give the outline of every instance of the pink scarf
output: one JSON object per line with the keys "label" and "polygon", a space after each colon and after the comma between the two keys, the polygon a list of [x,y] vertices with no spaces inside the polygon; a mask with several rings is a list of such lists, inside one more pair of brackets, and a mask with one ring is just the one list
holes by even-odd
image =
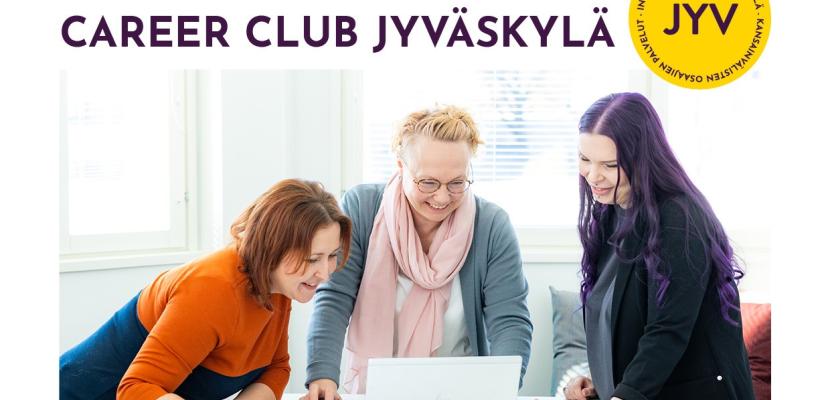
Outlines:
{"label": "pink scarf", "polygon": [[[401,178],[397,172],[386,186],[370,239],[365,261],[365,267],[349,328],[346,348],[351,353],[350,368],[342,387],[349,393],[365,393],[367,363],[369,358],[393,357],[393,334],[397,331],[398,357],[430,357],[442,344],[444,314],[448,306],[452,282],[462,267],[471,246],[476,207],[474,197],[469,191],[465,193],[460,206],[441,223],[426,254],[414,226],[412,212],[402,189]],[[396,328],[394,324],[398,270],[414,283],[401,309]]]}

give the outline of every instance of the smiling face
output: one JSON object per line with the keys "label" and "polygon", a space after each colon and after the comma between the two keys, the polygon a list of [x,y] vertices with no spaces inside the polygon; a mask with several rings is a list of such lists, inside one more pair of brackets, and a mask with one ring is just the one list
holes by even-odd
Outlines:
{"label": "smiling face", "polygon": [[[418,136],[411,139],[402,155],[403,159],[398,159],[397,163],[402,177],[404,193],[410,205],[416,225],[434,225],[439,224],[461,205],[461,201],[468,192],[458,193],[449,192],[446,184],[455,181],[463,181],[468,179],[468,168],[471,156],[471,150],[469,144],[463,141],[442,141],[422,136]],[[433,193],[423,193],[414,180],[433,179],[442,183],[441,187]]]}
{"label": "smiling face", "polygon": [[287,273],[298,268],[293,265],[289,265],[297,262],[287,257],[271,272],[271,292],[282,294],[294,300],[305,303],[311,300],[319,284],[328,280],[330,275],[337,268],[337,259],[340,249],[340,226],[336,222],[318,229],[312,241],[310,254],[304,256],[302,262],[306,264],[304,273],[301,268],[295,273]]}
{"label": "smiling face", "polygon": [[625,171],[618,164],[616,146],[612,139],[600,134],[584,133],[579,135],[579,168],[580,174],[587,182],[593,194],[595,200],[604,204],[619,204],[624,208],[628,207],[631,188]]}

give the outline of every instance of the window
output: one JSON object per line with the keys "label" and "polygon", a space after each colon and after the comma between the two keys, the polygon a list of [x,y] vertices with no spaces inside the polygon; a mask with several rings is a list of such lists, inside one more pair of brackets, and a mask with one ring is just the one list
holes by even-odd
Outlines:
{"label": "window", "polygon": [[772,147],[782,138],[770,132],[770,118],[780,112],[779,105],[774,102],[760,102],[754,100],[763,97],[772,85],[762,64],[738,80],[715,91],[688,90],[661,82],[656,86],[655,91],[666,100],[656,105],[661,116],[667,136],[674,151],[692,180],[701,190],[728,231],[743,234],[750,232],[768,234],[771,219],[766,217],[773,206],[769,193],[769,180],[778,166],[778,156]]}
{"label": "window", "polygon": [[[594,101],[612,92],[638,91],[650,98],[662,119],[670,143],[684,168],[709,200],[733,241],[749,255],[748,249],[766,249],[770,221],[760,217],[770,205],[764,192],[774,164],[769,162],[771,137],[757,133],[766,131],[767,116],[776,113],[775,104],[758,104],[754,101],[766,85],[762,66],[737,82],[715,90],[693,91],[672,86],[640,68],[604,70],[589,67],[583,70],[534,70],[426,71],[366,70],[362,75],[363,153],[362,181],[385,182],[394,170],[394,160],[390,148],[391,138],[399,122],[410,112],[439,104],[453,104],[466,108],[477,123],[486,143],[473,161],[475,193],[500,205],[509,213],[525,252],[533,260],[578,261],[580,247],[576,232],[578,208],[577,169],[578,118]],[[745,196],[735,196],[737,188],[745,189]]]}
{"label": "window", "polygon": [[72,70],[61,73],[61,125],[60,130],[61,182],[61,255],[67,255],[164,249],[184,249],[187,245],[188,192],[187,185],[187,134],[190,115],[187,102],[188,85],[185,73],[147,70],[130,72],[113,70],[79,71]]}
{"label": "window", "polygon": [[611,71],[504,70],[419,72],[405,71],[365,71],[363,78],[363,95],[365,130],[363,141],[363,181],[385,182],[394,170],[394,159],[390,149],[391,138],[397,125],[408,113],[438,104],[452,104],[465,108],[474,118],[485,141],[473,163],[475,193],[498,204],[508,212],[514,225],[528,231],[555,228],[575,234],[578,207],[577,172],[577,124],[582,112],[595,100],[611,92],[632,90],[630,81],[632,73]]}

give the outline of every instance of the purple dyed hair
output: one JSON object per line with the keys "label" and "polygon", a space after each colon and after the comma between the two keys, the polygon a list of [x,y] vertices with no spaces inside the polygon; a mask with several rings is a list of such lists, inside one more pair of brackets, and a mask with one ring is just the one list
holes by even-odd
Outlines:
{"label": "purple dyed hair", "polygon": [[[677,202],[685,214],[690,231],[686,235],[694,235],[702,240],[706,258],[710,261],[716,281],[721,313],[725,320],[735,323],[729,314],[729,310],[738,310],[736,284],[744,275],[722,226],[705,198],[683,170],[670,148],[659,117],[650,102],[640,93],[617,93],[601,98],[591,105],[581,118],[579,124],[579,134],[600,134],[608,137],[616,144],[618,165],[626,172],[631,186],[629,206],[619,228],[610,237],[606,237],[603,227],[608,220],[612,206],[596,203],[586,180],[580,177],[580,207],[578,228],[584,251],[581,262],[582,281],[580,294],[583,304],[596,283],[598,258],[604,241],[611,244],[620,258],[635,261],[644,260],[649,278],[657,281],[657,304],[661,304],[670,283],[670,266],[661,262],[659,237],[660,221],[659,203],[668,199],[684,198],[689,200]],[[645,239],[645,244],[636,255],[622,255],[622,240],[635,232],[635,225],[637,235]],[[692,213],[702,218],[703,224],[695,223]]]}

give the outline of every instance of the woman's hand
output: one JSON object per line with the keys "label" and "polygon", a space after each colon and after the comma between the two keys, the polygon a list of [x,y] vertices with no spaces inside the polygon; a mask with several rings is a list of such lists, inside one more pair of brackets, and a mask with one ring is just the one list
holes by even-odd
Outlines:
{"label": "woman's hand", "polygon": [[337,392],[337,385],[333,380],[324,378],[313,381],[309,384],[309,392],[298,400],[316,400],[320,399],[329,400],[341,400],[340,396]]}
{"label": "woman's hand", "polygon": [[572,379],[567,385],[564,390],[564,395],[567,400],[585,400],[593,398],[596,398],[596,392],[591,379],[585,376],[580,376]]}

